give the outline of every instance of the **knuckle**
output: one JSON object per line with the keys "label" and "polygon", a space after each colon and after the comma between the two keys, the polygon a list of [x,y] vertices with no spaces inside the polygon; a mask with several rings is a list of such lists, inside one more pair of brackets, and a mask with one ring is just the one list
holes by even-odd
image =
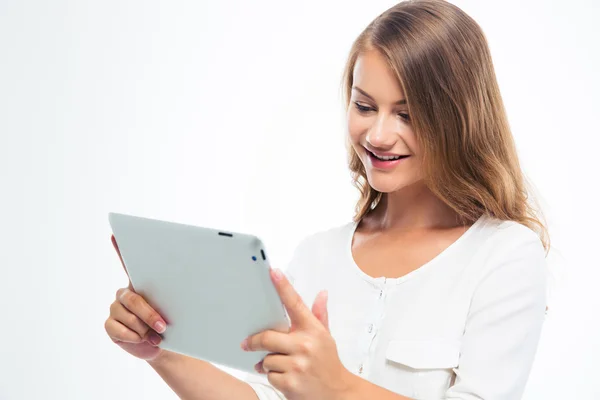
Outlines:
{"label": "knuckle", "polygon": [[126,296],[128,297],[128,300],[132,308],[136,309],[141,307],[142,305],[143,307],[143,299],[138,295],[129,291]]}
{"label": "knuckle", "polygon": [[308,339],[303,339],[298,344],[300,352],[303,354],[311,354],[314,349],[314,346],[312,342]]}
{"label": "knuckle", "polygon": [[264,348],[268,347],[271,342],[272,336],[273,335],[270,335],[268,331],[267,331],[260,336],[259,341],[259,345],[263,348]]}
{"label": "knuckle", "polygon": [[123,334],[117,325],[113,323],[115,321],[110,318],[105,321],[105,329],[109,337],[110,337],[113,342],[117,342],[122,339],[124,338]]}
{"label": "knuckle", "polygon": [[109,334],[110,337],[111,331],[111,327],[110,329],[111,322],[111,318],[109,318],[105,321],[104,326],[105,331]]}
{"label": "knuckle", "polygon": [[126,325],[131,328],[136,327],[134,326],[139,325],[139,318],[135,315],[131,313],[130,312],[126,319]]}
{"label": "knuckle", "polygon": [[125,305],[130,303],[132,294],[129,290],[125,288],[126,289],[121,289],[121,291],[118,297],[119,302],[120,302]]}
{"label": "knuckle", "polygon": [[291,364],[293,371],[297,372],[302,373],[306,372],[308,369],[308,363],[306,359],[302,357],[296,357],[292,359],[292,363]]}
{"label": "knuckle", "polygon": [[298,380],[292,375],[293,376],[288,376],[283,379],[281,383],[281,386],[284,392],[288,392],[295,393],[298,391]]}
{"label": "knuckle", "polygon": [[119,288],[116,292],[116,299],[119,300],[122,296],[126,289],[127,290],[126,288],[125,288]]}
{"label": "knuckle", "polygon": [[124,326],[119,327],[119,331],[118,338],[127,338],[132,335],[130,334],[132,333],[131,330]]}

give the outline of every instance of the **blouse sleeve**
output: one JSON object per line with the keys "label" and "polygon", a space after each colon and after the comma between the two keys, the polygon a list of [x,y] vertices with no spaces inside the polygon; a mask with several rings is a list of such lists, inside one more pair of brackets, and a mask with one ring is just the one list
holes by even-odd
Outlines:
{"label": "blouse sleeve", "polygon": [[538,345],[545,316],[546,298],[546,271],[545,252],[538,237],[530,230],[517,243],[502,251],[502,257],[482,278],[473,296],[464,332],[459,365],[455,368],[456,378],[455,384],[446,392],[446,399],[461,400],[481,399],[492,400],[514,400],[522,397]]}

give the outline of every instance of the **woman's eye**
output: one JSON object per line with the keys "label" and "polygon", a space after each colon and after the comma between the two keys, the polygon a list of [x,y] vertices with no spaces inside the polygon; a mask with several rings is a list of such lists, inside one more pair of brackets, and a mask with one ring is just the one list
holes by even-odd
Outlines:
{"label": "woman's eye", "polygon": [[[362,105],[357,102],[354,102],[354,104],[358,111],[362,113],[366,113],[372,111],[374,111],[374,109]],[[409,121],[410,119],[409,115],[407,114],[402,113],[398,113],[399,116],[406,121]]]}
{"label": "woman's eye", "polygon": [[360,111],[361,113],[365,113],[373,110],[369,107],[363,106],[357,102],[354,102],[355,105],[359,112]]}

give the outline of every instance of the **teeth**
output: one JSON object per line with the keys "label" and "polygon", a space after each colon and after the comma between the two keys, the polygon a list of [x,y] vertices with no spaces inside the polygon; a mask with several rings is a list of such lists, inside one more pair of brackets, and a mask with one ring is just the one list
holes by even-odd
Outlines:
{"label": "teeth", "polygon": [[381,160],[385,161],[396,160],[401,158],[403,156],[379,156],[373,153],[372,153],[375,157]]}

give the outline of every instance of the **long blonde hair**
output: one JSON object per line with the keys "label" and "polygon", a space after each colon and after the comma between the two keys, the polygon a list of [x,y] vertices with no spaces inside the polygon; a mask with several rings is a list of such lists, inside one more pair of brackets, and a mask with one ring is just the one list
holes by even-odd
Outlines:
{"label": "long blonde hair", "polygon": [[[548,232],[539,209],[531,200],[518,158],[485,35],[477,23],[457,6],[442,0],[409,0],[398,3],[374,19],[358,37],[353,44],[345,67],[342,84],[346,111],[350,105],[354,66],[360,54],[370,50],[378,50],[395,74],[407,100],[412,127],[423,153],[423,171],[425,182],[431,191],[455,211],[463,223],[473,223],[484,213],[502,220],[516,221],[537,232],[547,253],[550,247]],[[361,193],[353,220],[358,221],[375,209],[383,194],[369,186],[364,167],[358,155],[348,143],[349,163],[354,183]]]}

